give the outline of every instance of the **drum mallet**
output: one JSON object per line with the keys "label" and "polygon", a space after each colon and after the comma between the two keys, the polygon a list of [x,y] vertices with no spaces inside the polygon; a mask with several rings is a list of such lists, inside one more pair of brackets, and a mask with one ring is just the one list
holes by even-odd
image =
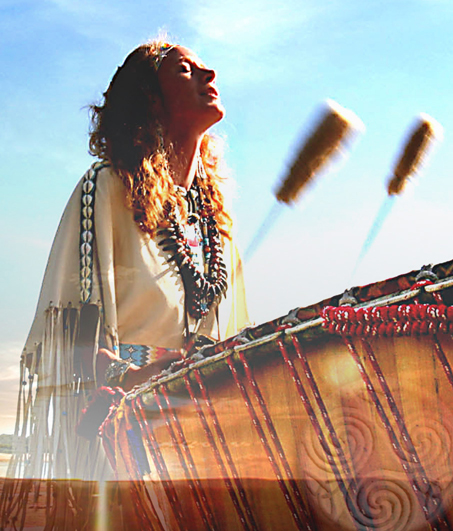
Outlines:
{"label": "drum mallet", "polygon": [[246,262],[250,259],[267,234],[271,227],[277,220],[279,215],[282,211],[280,203],[289,204],[297,199],[303,189],[313,181],[315,177],[333,156],[337,154],[353,133],[364,130],[363,123],[353,112],[342,107],[332,100],[326,100],[327,106],[314,130],[301,146],[286,176],[276,190],[275,195],[278,202],[274,204],[269,213],[251,241],[243,257]]}
{"label": "drum mallet", "polygon": [[438,122],[426,114],[422,112],[417,118],[415,123],[401,152],[397,159],[390,177],[387,184],[387,195],[384,200],[365,241],[355,265],[351,277],[351,284],[358,268],[375,239],[381,228],[383,223],[388,216],[394,203],[395,197],[402,193],[411,176],[418,172],[426,158],[427,153],[431,145],[435,139],[441,139],[443,135],[443,128]]}

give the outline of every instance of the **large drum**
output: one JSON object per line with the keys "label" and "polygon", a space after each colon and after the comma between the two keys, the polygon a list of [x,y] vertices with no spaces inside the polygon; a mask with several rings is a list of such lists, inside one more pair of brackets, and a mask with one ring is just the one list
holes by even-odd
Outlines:
{"label": "large drum", "polygon": [[133,515],[147,528],[178,530],[218,529],[421,530],[453,528],[453,405],[453,305],[453,262],[361,288],[341,299],[336,297],[308,308],[294,310],[280,319],[246,331],[227,341],[204,349],[129,394],[103,425],[104,443],[129,491]]}
{"label": "large drum", "polygon": [[134,514],[144,526],[157,529],[226,529],[411,530],[448,529],[453,526],[452,444],[453,438],[453,344],[451,334],[453,327],[453,263],[447,263],[358,289],[347,297],[336,297],[311,307],[295,310],[285,317],[244,332],[225,342],[202,349],[199,353],[130,393],[104,424],[103,437],[121,479],[127,480]]}
{"label": "large drum", "polygon": [[248,330],[222,343],[208,346],[126,395],[111,411],[102,427],[103,444],[117,472],[118,481],[101,486],[99,492],[101,520],[98,529],[213,530],[399,530],[410,531],[453,529],[453,261],[361,288],[306,308],[299,308],[279,319]]}

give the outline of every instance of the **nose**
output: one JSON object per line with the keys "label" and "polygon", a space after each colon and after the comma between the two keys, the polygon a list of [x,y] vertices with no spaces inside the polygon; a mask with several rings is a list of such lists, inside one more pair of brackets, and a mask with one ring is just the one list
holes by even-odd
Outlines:
{"label": "nose", "polygon": [[216,72],[214,70],[206,68],[204,68],[203,71],[203,78],[205,79],[206,83],[210,83],[214,80],[216,76]]}

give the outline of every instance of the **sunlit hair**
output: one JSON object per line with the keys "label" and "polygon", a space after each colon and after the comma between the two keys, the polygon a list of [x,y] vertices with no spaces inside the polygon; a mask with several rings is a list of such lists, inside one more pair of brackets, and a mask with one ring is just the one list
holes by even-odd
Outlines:
{"label": "sunlit hair", "polygon": [[[164,43],[161,39],[142,45],[129,54],[122,66],[118,68],[100,104],[91,106],[91,123],[89,143],[89,153],[110,163],[125,185],[127,204],[133,210],[134,218],[141,228],[153,235],[158,226],[163,220],[166,211],[179,205],[183,219],[186,215],[184,202],[176,191],[168,168],[168,155],[163,145],[160,126],[153,110],[154,104],[161,94],[154,61]],[[198,183],[211,203],[211,210],[217,221],[219,230],[225,236],[230,237],[231,227],[231,219],[224,207],[224,198],[219,186],[223,178],[222,152],[220,143],[213,135],[206,133],[202,139],[200,153],[206,175],[205,179],[198,179]]]}

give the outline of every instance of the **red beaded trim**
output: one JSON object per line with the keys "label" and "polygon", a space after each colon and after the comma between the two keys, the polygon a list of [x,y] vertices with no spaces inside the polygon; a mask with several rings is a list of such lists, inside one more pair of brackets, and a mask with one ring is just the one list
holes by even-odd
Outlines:
{"label": "red beaded trim", "polygon": [[453,333],[453,306],[422,304],[413,304],[409,305],[396,305],[367,308],[337,307],[328,306],[324,308],[321,315],[324,320],[323,326],[329,333],[352,336],[387,336],[433,335],[439,332],[448,333]]}

